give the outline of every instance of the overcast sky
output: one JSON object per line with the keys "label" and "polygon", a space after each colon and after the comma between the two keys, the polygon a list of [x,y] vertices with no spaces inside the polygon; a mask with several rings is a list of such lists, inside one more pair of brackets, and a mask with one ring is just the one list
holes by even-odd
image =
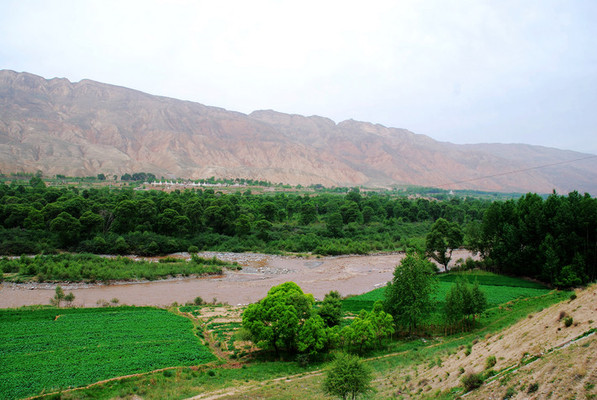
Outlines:
{"label": "overcast sky", "polygon": [[326,116],[337,122],[351,118],[409,130],[454,143],[502,142],[536,144],[597,154],[597,0],[573,0],[369,1],[271,1],[99,0],[0,0],[0,68],[33,73],[47,78],[64,77],[74,82],[86,78],[245,113],[264,108],[289,113]]}

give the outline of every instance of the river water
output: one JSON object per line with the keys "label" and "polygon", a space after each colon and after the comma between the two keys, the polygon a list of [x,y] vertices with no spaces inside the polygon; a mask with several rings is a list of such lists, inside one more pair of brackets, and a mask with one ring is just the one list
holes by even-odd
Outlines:
{"label": "river water", "polygon": [[[226,261],[237,261],[243,268],[239,271],[226,271],[222,276],[198,278],[180,278],[148,282],[101,284],[61,284],[66,294],[72,292],[75,296],[74,306],[95,307],[100,303],[118,299],[118,304],[145,306],[166,306],[176,302],[180,304],[193,301],[198,295],[205,301],[210,302],[214,299],[232,305],[247,304],[255,302],[263,298],[271,287],[287,281],[294,281],[307,293],[312,293],[316,299],[321,299],[331,290],[338,290],[342,296],[364,293],[384,285],[391,279],[395,267],[405,255],[401,253],[359,256],[355,255],[328,257],[304,257],[282,256],[248,253],[201,253],[201,257],[216,257]],[[13,284],[4,282],[0,286],[0,308],[18,307],[26,305],[47,304],[54,294],[56,284]],[[468,251],[458,250],[453,253],[453,260],[472,256]]]}

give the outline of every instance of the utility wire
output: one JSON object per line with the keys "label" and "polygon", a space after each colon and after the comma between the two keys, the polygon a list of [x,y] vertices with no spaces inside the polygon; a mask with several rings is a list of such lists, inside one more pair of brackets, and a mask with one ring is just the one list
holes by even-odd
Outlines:
{"label": "utility wire", "polygon": [[439,188],[460,184],[491,178],[513,174],[523,172],[529,171],[546,167],[565,164],[585,160],[595,158],[597,158],[597,155],[590,156],[576,159],[547,164],[532,167],[511,171],[501,173],[492,175],[469,179],[435,186]]}

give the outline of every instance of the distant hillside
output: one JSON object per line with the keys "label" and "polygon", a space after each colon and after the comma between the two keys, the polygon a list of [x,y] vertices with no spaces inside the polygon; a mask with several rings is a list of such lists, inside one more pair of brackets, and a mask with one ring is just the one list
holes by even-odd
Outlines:
{"label": "distant hillside", "polygon": [[494,144],[459,145],[441,142],[405,130],[350,120],[336,123],[324,117],[291,115],[270,111],[256,111],[248,115],[186,101],[149,95],[138,91],[88,80],[72,83],[65,79],[46,79],[32,74],[1,70],[0,75],[0,172],[41,171],[48,175],[88,176],[103,173],[107,175],[149,171],[157,176],[174,175],[187,178],[246,178],[303,185],[320,183],[325,185],[386,187],[396,185],[440,186],[447,189],[469,189],[526,192],[550,192],[554,189],[561,193],[575,190],[597,194],[597,158],[569,162],[590,156],[585,154],[537,146]]}

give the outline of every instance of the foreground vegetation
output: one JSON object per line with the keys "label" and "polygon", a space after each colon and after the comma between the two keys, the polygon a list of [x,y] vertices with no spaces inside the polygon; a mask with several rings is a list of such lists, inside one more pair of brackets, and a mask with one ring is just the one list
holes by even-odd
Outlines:
{"label": "foreground vegetation", "polygon": [[[192,334],[192,323],[167,311],[151,308],[118,307],[97,309],[56,309],[52,308],[5,310],[0,311],[1,329],[0,351],[6,363],[0,373],[1,381],[7,383],[0,390],[4,397],[15,398],[55,389],[85,385],[107,378],[170,367],[178,368],[99,384],[84,390],[62,393],[62,398],[109,398],[136,394],[148,399],[185,398],[203,391],[240,387],[257,391],[258,382],[291,376],[295,379],[320,369],[332,358],[332,354],[322,353],[308,361],[288,355],[283,356],[286,361],[277,361],[271,352],[238,351],[230,352],[230,361],[223,359],[223,369],[214,366],[198,369],[194,367],[216,359]],[[431,318],[441,318],[441,302],[457,277],[482,282],[481,287],[487,294],[489,306],[472,331],[450,336],[437,340],[427,336],[425,340],[410,337],[385,341],[383,346],[364,347],[362,354],[375,374],[436,359],[464,344],[470,344],[473,338],[496,332],[541,309],[571,296],[568,292],[551,291],[532,282],[481,272],[443,274],[435,296],[437,303],[436,312]],[[219,348],[234,348],[234,341],[246,340],[239,336],[241,325],[234,319],[229,322],[214,322],[211,318],[203,323],[198,322],[203,335],[213,336]],[[341,300],[341,308],[358,313],[361,308],[368,308],[383,297],[383,289]],[[277,387],[274,398],[300,398],[303,394],[291,384],[288,393]],[[214,306],[185,306],[180,309],[201,318],[203,311],[211,310]],[[321,378],[315,378],[313,398],[324,398],[320,392]],[[263,395],[277,386],[272,384],[259,389]],[[238,368],[226,368],[228,361]],[[353,320],[344,320],[341,325],[351,324]],[[352,351],[358,352],[358,346],[352,346]]]}
{"label": "foreground vegetation", "polygon": [[78,309],[59,309],[43,307],[0,311],[0,398],[20,398],[40,393],[80,386],[110,378],[175,366],[197,366],[216,359],[193,333],[193,324],[188,320],[162,309],[129,307]]}

